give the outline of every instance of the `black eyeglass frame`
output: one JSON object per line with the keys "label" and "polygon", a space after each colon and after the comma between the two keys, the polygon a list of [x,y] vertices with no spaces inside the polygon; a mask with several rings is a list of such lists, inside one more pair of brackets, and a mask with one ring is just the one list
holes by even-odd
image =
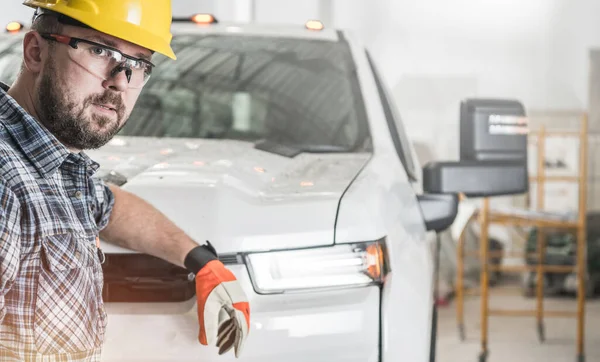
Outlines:
{"label": "black eyeglass frame", "polygon": [[79,49],[77,45],[80,42],[107,49],[116,53],[120,54],[123,58],[135,61],[139,61],[148,65],[152,68],[156,67],[153,63],[145,59],[133,57],[125,54],[119,50],[113,47],[107,46],[107,45],[80,38],[57,34],[47,33],[40,33],[42,38],[64,44],[68,45],[75,49]]}

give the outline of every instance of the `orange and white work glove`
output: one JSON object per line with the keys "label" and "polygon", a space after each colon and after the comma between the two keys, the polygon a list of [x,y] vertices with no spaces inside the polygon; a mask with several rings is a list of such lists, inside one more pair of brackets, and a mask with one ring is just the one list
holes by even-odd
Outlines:
{"label": "orange and white work glove", "polygon": [[208,241],[207,244],[196,247],[189,252],[184,261],[184,266],[195,275],[199,325],[199,342],[204,345],[216,345],[219,349],[219,356],[233,348],[237,359],[240,355],[250,327],[250,310],[248,300],[240,284],[232,273],[218,259],[217,252]]}

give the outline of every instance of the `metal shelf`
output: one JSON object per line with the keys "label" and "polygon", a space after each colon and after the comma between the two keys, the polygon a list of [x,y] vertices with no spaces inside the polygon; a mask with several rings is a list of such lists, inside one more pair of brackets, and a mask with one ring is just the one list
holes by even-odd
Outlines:
{"label": "metal shelf", "polygon": [[[481,295],[481,346],[480,361],[485,361],[489,353],[488,346],[488,320],[490,316],[537,317],[538,337],[542,342],[545,338],[543,321],[544,317],[577,317],[577,355],[580,359],[584,358],[584,322],[586,289],[585,284],[586,215],[587,167],[588,122],[587,113],[580,114],[581,123],[579,131],[547,131],[543,127],[538,131],[529,133],[537,136],[537,166],[538,174],[534,176],[530,175],[530,181],[537,183],[537,210],[544,210],[544,183],[560,181],[567,182],[577,182],[579,186],[578,215],[577,220],[563,220],[553,219],[539,215],[534,217],[491,211],[489,198],[483,199],[483,207],[471,216],[460,235],[457,248],[456,303],[457,322],[461,339],[465,339],[464,312],[464,295]],[[537,277],[536,284],[536,310],[509,310],[489,308],[489,275],[490,271],[521,272],[535,272]],[[545,166],[544,159],[545,152],[544,141],[548,136],[568,136],[579,137],[579,175],[575,177],[544,175]],[[535,253],[494,251],[489,251],[489,228],[490,224],[518,225],[516,226],[538,227],[537,249]],[[564,311],[544,310],[544,289],[543,277],[545,272],[562,273],[577,273],[577,311]],[[546,250],[546,240],[545,229],[570,229],[575,231],[577,235],[576,266],[551,265],[543,264]],[[479,293],[464,288],[464,258],[467,254],[479,256],[481,263]],[[477,222],[481,225],[479,250],[465,252],[465,231],[470,222]],[[536,265],[494,265],[490,263],[491,258],[506,255],[520,255],[532,258],[538,262]],[[503,294],[496,291],[492,294]]]}

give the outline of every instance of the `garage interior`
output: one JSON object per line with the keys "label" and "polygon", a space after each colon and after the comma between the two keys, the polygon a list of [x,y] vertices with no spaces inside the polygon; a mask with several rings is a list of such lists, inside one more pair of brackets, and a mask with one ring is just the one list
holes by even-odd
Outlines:
{"label": "garage interior", "polygon": [[[486,341],[488,350],[487,361],[543,361],[552,362],[575,361],[582,350],[586,361],[600,361],[600,164],[600,0],[489,0],[433,0],[411,1],[385,0],[173,0],[173,16],[187,16],[194,13],[210,13],[221,21],[303,25],[310,19],[321,21],[325,27],[351,29],[378,63],[383,78],[389,88],[421,166],[431,161],[459,159],[459,103],[468,98],[516,99],[525,107],[529,126],[528,153],[529,192],[523,195],[482,198],[461,198],[458,215],[452,226],[440,234],[441,244],[436,302],[439,315],[437,331],[437,362],[481,361],[482,343]],[[20,1],[9,1],[0,14],[0,23],[29,22],[32,10],[22,6]],[[585,270],[587,277],[585,294],[578,287],[578,271]],[[542,269],[536,261],[557,260],[550,268]],[[482,268],[481,259],[490,259],[490,268]],[[588,258],[578,256],[577,251],[586,249]]]}

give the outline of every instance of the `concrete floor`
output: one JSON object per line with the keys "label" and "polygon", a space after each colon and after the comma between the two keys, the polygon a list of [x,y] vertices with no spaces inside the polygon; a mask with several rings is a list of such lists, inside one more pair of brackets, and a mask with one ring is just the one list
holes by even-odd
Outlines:
{"label": "concrete floor", "polygon": [[[488,343],[489,355],[486,362],[572,362],[577,362],[576,348],[577,318],[546,318],[545,323],[546,342],[542,343],[538,341],[536,317],[499,317],[495,316],[488,319]],[[439,323],[437,353],[437,362],[458,362],[477,361],[481,350],[480,335],[480,298],[472,295],[465,300],[465,319],[466,339],[462,343],[459,338],[456,319],[456,304],[454,300],[448,306],[439,308]],[[586,302],[586,328],[584,349],[586,362],[600,362],[600,297]],[[535,309],[535,299],[527,299],[519,295],[510,296],[494,294],[490,300],[490,307],[505,309]],[[575,297],[547,297],[544,301],[545,309],[550,310],[566,310],[575,311],[577,305]]]}

